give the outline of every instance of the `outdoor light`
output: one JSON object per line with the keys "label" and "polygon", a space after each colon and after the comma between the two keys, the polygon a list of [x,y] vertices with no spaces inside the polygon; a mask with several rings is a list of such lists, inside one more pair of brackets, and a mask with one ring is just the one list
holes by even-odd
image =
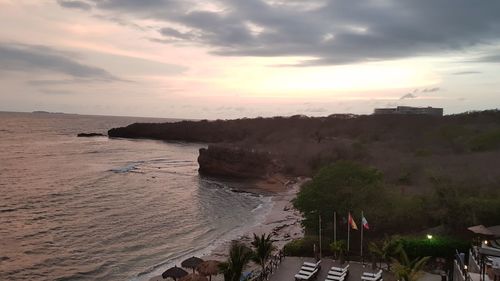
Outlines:
{"label": "outdoor light", "polygon": [[467,268],[467,265],[464,265],[464,270],[467,270],[468,266]]}
{"label": "outdoor light", "polygon": [[434,237],[430,234],[427,234],[427,238],[430,240]]}
{"label": "outdoor light", "polygon": [[484,240],[484,244],[487,245],[488,245],[488,241],[486,240]]}

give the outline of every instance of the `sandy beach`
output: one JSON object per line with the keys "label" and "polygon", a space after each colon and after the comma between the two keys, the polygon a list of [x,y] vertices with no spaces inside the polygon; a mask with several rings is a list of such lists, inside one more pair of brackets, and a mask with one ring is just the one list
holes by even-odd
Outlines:
{"label": "sandy beach", "polygon": [[[275,247],[282,249],[285,244],[294,239],[303,237],[303,230],[301,225],[302,215],[298,211],[294,209],[291,200],[294,199],[300,187],[307,179],[301,178],[295,181],[283,184],[283,189],[272,197],[272,207],[265,217],[263,222],[250,228],[248,231],[234,240],[240,241],[249,245],[253,238],[254,233],[258,235],[272,233]],[[228,241],[220,245],[209,254],[202,257],[204,259],[224,260],[227,256],[231,241]],[[265,190],[270,191],[266,187]],[[274,191],[278,190],[276,187]]]}

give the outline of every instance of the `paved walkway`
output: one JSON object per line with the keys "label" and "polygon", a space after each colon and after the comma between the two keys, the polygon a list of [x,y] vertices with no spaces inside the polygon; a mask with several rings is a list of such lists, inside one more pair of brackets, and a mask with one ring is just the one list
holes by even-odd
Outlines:
{"label": "paved walkway", "polygon": [[[296,279],[294,277],[297,273],[305,261],[310,262],[315,262],[314,258],[292,257],[285,257],[276,272],[271,276],[269,281],[293,281]],[[348,277],[345,281],[361,281],[361,276],[363,272],[374,272],[368,264],[364,266],[362,264],[355,262],[350,262],[349,273]],[[315,281],[324,281],[330,268],[334,265],[339,267],[339,264],[334,262],[333,260],[324,258],[321,264],[321,269]],[[383,276],[384,281],[394,281],[395,279],[392,274],[385,272],[384,271]]]}

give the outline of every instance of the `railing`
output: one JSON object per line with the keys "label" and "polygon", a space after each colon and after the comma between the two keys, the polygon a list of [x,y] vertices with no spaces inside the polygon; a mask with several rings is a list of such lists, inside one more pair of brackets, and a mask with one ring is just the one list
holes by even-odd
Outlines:
{"label": "railing", "polygon": [[[454,272],[459,273],[458,276],[459,278],[460,276],[461,281],[470,281],[471,279],[470,275],[465,264],[465,258],[458,253],[458,250],[455,255],[454,270]],[[459,281],[458,278],[457,280],[453,280],[455,281]],[[456,274],[455,274],[453,275],[458,275]]]}
{"label": "railing", "polygon": [[265,267],[263,271],[262,270],[255,273],[250,276],[248,280],[251,281],[261,281],[268,280],[270,276],[274,273],[281,263],[285,256],[283,250],[280,250],[280,251],[271,257],[268,263]]}

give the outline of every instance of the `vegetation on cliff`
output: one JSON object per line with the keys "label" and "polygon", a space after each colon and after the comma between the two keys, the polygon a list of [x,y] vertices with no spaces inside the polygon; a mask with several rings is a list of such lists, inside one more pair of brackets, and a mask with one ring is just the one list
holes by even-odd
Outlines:
{"label": "vegetation on cliff", "polygon": [[[244,159],[248,154],[240,151],[251,151],[266,154],[273,163],[272,171],[297,176],[311,176],[323,166],[341,160],[355,161],[375,167],[384,174],[384,182],[411,194],[420,192],[431,191],[434,187],[436,179],[447,178],[464,185],[483,186],[493,186],[500,183],[500,173],[494,168],[500,158],[500,110],[472,112],[441,117],[414,115],[335,115],[313,118],[302,116],[206,121],[185,121],[173,123],[142,124],[138,123],[122,128],[111,129],[108,133],[110,137],[145,138],[173,141],[202,142],[217,145],[209,147],[205,158],[201,157],[200,168],[208,174],[239,177],[241,169],[237,169],[234,175],[230,169],[221,170],[219,174],[214,167],[224,167],[222,158],[209,158],[222,153],[235,156],[224,156],[228,161],[245,163]],[[254,162],[250,161],[246,167],[250,170],[254,170]],[[263,165],[270,165],[265,158]],[[256,173],[251,173],[249,177],[254,177]]]}

